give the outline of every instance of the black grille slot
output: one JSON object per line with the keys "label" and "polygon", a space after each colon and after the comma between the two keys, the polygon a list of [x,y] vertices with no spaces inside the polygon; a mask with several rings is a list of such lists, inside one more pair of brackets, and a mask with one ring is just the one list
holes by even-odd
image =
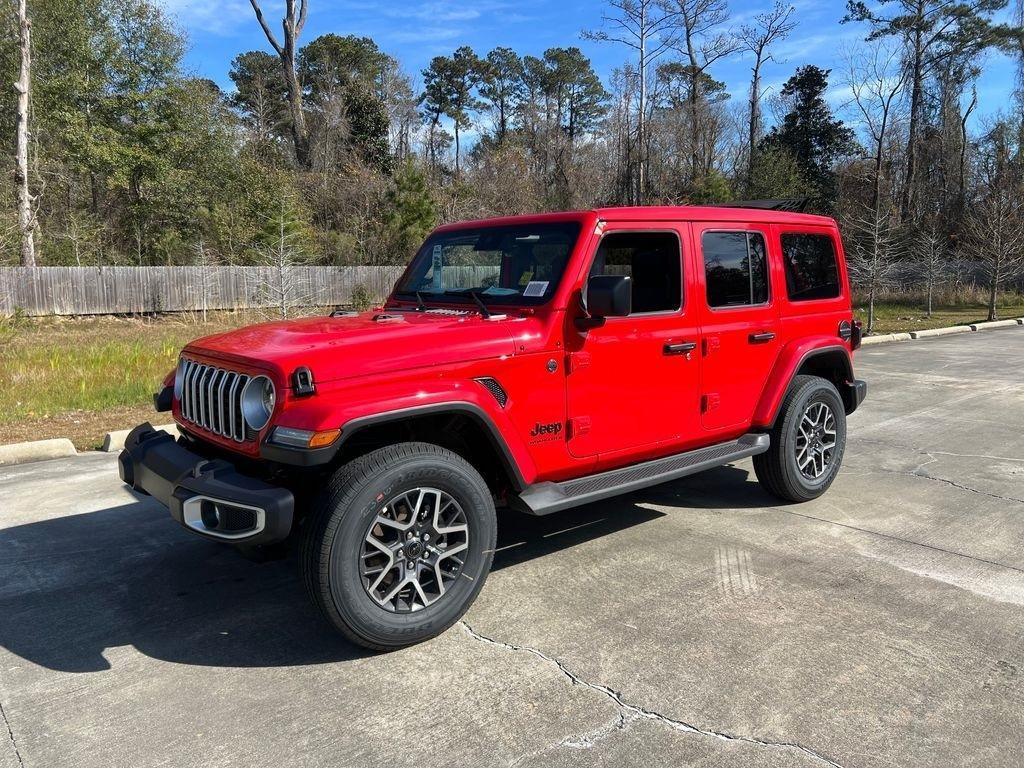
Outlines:
{"label": "black grille slot", "polygon": [[503,409],[506,405],[508,398],[507,394],[496,379],[488,377],[474,379],[487,389]]}
{"label": "black grille slot", "polygon": [[229,438],[237,442],[253,439],[244,421],[241,410],[241,394],[250,377],[244,374],[214,367],[183,357],[182,391],[180,406],[180,413],[183,420],[216,434]]}

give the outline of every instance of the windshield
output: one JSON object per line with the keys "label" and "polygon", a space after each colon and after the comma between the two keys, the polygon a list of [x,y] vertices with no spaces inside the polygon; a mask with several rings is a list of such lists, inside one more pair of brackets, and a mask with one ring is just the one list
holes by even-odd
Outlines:
{"label": "windshield", "polygon": [[580,232],[579,222],[562,222],[469,228],[436,233],[429,238],[416,255],[408,272],[396,289],[396,293],[415,300],[417,291],[424,300],[439,299],[472,302],[474,293],[485,304],[535,305],[544,303],[554,294]]}

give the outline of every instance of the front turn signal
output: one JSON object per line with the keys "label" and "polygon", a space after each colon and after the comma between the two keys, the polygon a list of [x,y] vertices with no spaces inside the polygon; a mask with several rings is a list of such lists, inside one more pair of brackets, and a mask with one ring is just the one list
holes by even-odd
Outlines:
{"label": "front turn signal", "polygon": [[315,432],[311,437],[309,441],[308,447],[312,449],[326,447],[332,444],[337,440],[341,433],[341,429],[334,429]]}
{"label": "front turn signal", "polygon": [[340,429],[316,431],[303,430],[279,426],[274,429],[271,438],[271,442],[281,445],[298,448],[313,449],[326,447],[332,444],[337,440],[341,433]]}

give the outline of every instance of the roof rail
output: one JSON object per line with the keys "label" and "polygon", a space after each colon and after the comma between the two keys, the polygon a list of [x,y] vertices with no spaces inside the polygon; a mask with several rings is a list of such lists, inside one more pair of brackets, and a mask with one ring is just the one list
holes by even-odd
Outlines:
{"label": "roof rail", "polygon": [[771,200],[753,200],[735,201],[719,204],[719,207],[736,208],[746,208],[768,210],[796,212],[805,212],[811,200],[809,197],[802,198]]}

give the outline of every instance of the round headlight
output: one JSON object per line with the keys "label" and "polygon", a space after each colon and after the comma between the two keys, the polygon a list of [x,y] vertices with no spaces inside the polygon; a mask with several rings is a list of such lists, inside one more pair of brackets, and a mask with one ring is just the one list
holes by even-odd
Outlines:
{"label": "round headlight", "polygon": [[176,369],[174,381],[174,398],[180,401],[183,393],[184,377],[186,362],[183,358],[180,358]]}
{"label": "round headlight", "polygon": [[242,414],[248,426],[255,431],[260,431],[267,425],[273,413],[275,401],[275,391],[274,386],[270,379],[265,376],[257,376],[249,381],[243,389],[241,400]]}

